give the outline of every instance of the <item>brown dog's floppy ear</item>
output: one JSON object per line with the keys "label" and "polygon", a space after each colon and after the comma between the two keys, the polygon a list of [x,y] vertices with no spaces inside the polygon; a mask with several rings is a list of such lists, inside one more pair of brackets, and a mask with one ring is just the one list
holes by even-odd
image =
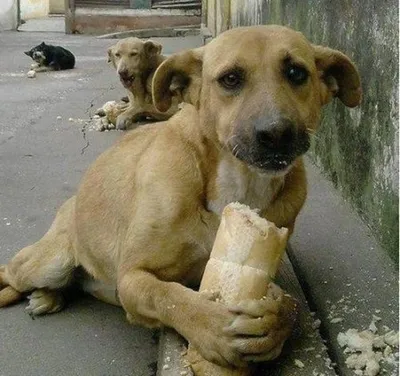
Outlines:
{"label": "brown dog's floppy ear", "polygon": [[108,53],[108,57],[107,62],[109,63],[113,63],[114,65],[113,52],[113,47],[109,47],[111,48],[108,48],[107,53]]}
{"label": "brown dog's floppy ear", "polygon": [[322,79],[327,90],[323,95],[324,97],[322,100],[323,104],[327,104],[332,97],[338,97],[347,107],[354,107],[360,104],[362,96],[362,91],[360,77],[357,68],[347,56],[339,51],[325,47],[314,45],[315,59],[316,65],[318,70],[322,71]]}
{"label": "brown dog's floppy ear", "polygon": [[179,93],[183,101],[194,105],[198,107],[200,96],[202,76],[203,52],[204,46],[196,49],[190,50],[175,54],[164,61],[158,68],[155,73],[152,84],[152,90],[153,102],[156,108],[161,112],[165,112],[170,108],[172,101],[172,95]]}
{"label": "brown dog's floppy ear", "polygon": [[144,49],[146,54],[149,55],[153,55],[160,54],[162,50],[162,46],[160,43],[153,41],[149,39],[150,40],[145,41],[144,44]]}

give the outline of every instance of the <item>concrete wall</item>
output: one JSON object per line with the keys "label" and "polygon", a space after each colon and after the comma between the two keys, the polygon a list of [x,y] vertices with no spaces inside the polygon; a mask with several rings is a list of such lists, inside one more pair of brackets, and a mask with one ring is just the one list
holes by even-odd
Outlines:
{"label": "concrete wall", "polygon": [[9,30],[15,30],[18,25],[18,17],[17,0],[0,0],[0,31]]}
{"label": "concrete wall", "polygon": [[49,0],[49,12],[53,14],[64,14],[65,12],[65,1],[63,0]]}
{"label": "concrete wall", "polygon": [[[304,33],[313,43],[326,45],[342,50],[357,63],[362,77],[364,97],[361,107],[352,110],[345,108],[338,100],[326,107],[320,130],[313,146],[311,155],[317,164],[341,191],[344,197],[350,201],[370,227],[393,258],[398,258],[398,129],[398,2],[393,0],[208,0],[206,24],[215,35],[228,27],[271,23],[288,25]],[[219,14],[223,14],[225,18],[222,23]]]}
{"label": "concrete wall", "polygon": [[25,20],[30,19],[45,17],[49,14],[49,0],[20,0],[20,5],[21,19]]}

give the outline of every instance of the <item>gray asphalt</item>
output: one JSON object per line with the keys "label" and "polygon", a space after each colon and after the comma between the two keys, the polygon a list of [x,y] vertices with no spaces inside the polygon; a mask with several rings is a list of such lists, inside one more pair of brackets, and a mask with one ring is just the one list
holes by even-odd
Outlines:
{"label": "gray asphalt", "polygon": [[[118,99],[125,94],[112,69],[107,65],[105,55],[106,48],[113,44],[114,40],[102,40],[87,36],[69,36],[58,33],[34,33],[2,32],[0,37],[0,264],[5,263],[21,248],[39,239],[49,227],[57,209],[64,200],[74,194],[80,179],[88,165],[121,135],[118,131],[101,133],[93,131],[82,132],[82,125],[67,119],[86,119],[107,100]],[[154,375],[157,352],[156,332],[128,325],[121,309],[99,302],[89,297],[78,297],[60,313],[32,319],[24,310],[25,302],[0,310],[0,376],[51,376],[55,375],[72,376],[117,376],[122,375],[147,376]],[[26,78],[26,73],[32,61],[22,53],[43,40],[48,43],[62,45],[73,52],[77,59],[76,70],[38,74],[35,79]],[[201,45],[200,37],[179,38],[158,39],[164,46],[164,52],[168,54],[178,50]]]}

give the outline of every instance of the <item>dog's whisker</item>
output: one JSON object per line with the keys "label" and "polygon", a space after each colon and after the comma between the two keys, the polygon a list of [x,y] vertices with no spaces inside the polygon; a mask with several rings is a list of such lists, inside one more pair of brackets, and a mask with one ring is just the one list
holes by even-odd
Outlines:
{"label": "dog's whisker", "polygon": [[233,149],[232,152],[235,157],[237,157],[238,154],[240,150],[239,148],[239,144],[236,144]]}
{"label": "dog's whisker", "polygon": [[231,136],[227,138],[223,144],[223,145],[225,148],[229,148],[229,145],[230,141],[231,141],[236,137],[238,136],[236,134],[232,134]]}

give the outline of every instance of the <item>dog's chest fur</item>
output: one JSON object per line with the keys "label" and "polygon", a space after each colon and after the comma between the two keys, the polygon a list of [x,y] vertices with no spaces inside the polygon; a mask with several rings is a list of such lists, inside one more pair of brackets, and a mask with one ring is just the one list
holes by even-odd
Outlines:
{"label": "dog's chest fur", "polygon": [[267,208],[283,185],[284,178],[278,178],[265,175],[252,170],[238,162],[229,158],[223,158],[220,162],[217,168],[217,172],[214,187],[214,191],[207,203],[207,209],[221,216],[221,214],[225,206],[232,202],[239,202],[247,205],[253,209],[259,209],[263,210]]}

